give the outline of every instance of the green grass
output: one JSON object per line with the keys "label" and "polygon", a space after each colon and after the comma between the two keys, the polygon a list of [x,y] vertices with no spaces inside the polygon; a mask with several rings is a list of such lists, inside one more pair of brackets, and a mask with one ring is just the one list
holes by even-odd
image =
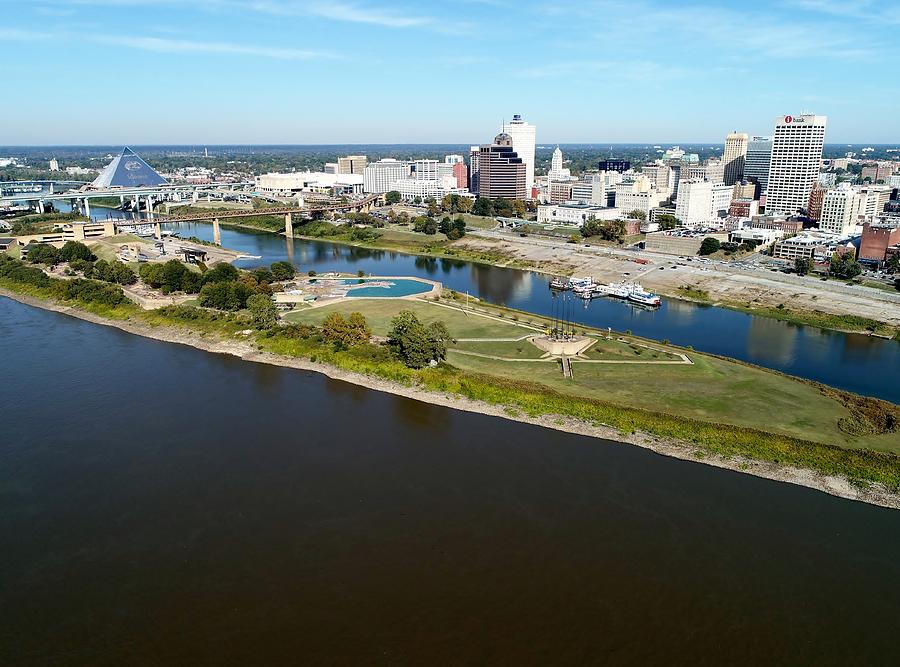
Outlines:
{"label": "green grass", "polygon": [[624,342],[617,340],[609,340],[605,338],[600,338],[582,355],[591,360],[600,360],[651,361],[655,360],[672,361],[681,359],[676,354],[668,352],[662,349],[651,349],[633,342]]}
{"label": "green grass", "polygon": [[702,289],[695,285],[685,284],[687,285],[681,285],[677,290],[677,294],[686,298],[697,301],[708,302],[710,299],[708,291]]}
{"label": "green grass", "polygon": [[705,421],[773,432],[796,438],[849,448],[868,448],[900,453],[900,440],[896,433],[853,437],[838,429],[838,419],[850,417],[850,412],[838,401],[823,394],[816,386],[774,373],[719,359],[691,353],[692,365],[592,364],[573,362],[573,380],[565,379],[556,366],[527,363],[517,364],[451,354],[449,359],[454,365],[468,371],[488,374],[514,381],[530,381],[539,383],[571,397],[601,400],[624,407],[639,408]]}
{"label": "green grass", "polygon": [[290,322],[319,325],[329,313],[336,312],[347,314],[356,311],[365,315],[375,335],[386,336],[390,329],[391,321],[401,310],[411,310],[425,323],[442,320],[454,338],[515,338],[532,333],[532,331],[509,322],[498,321],[472,314],[468,314],[420,300],[391,299],[379,298],[377,299],[352,299],[339,303],[286,314],[285,319]]}
{"label": "green grass", "polygon": [[521,359],[539,359],[544,355],[544,351],[538,348],[527,340],[519,341],[458,341],[452,345],[450,349],[499,357],[512,360]]}

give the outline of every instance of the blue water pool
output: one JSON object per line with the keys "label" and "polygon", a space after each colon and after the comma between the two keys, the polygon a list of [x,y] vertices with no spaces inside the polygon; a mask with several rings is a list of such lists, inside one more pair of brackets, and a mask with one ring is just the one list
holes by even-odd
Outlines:
{"label": "blue water pool", "polygon": [[346,279],[335,281],[341,284],[351,286],[347,296],[359,298],[382,297],[400,297],[426,293],[432,290],[432,285],[428,283],[410,279],[399,279],[357,278],[355,279]]}

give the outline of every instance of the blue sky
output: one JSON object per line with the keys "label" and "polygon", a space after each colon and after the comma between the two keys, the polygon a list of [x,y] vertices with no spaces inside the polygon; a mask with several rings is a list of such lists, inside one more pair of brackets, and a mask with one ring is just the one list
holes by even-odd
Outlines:
{"label": "blue sky", "polygon": [[456,0],[452,2],[373,2],[369,0],[1,0],[0,53],[4,67],[0,144],[323,143],[480,143],[492,137],[503,118],[519,112],[538,127],[538,142],[718,142],[731,129],[768,134],[775,116],[810,111],[829,116],[828,142],[900,143],[900,82],[893,69],[900,53],[900,3],[871,0],[789,0],[746,2],[666,2],[655,0],[583,0],[567,3],[490,0]]}

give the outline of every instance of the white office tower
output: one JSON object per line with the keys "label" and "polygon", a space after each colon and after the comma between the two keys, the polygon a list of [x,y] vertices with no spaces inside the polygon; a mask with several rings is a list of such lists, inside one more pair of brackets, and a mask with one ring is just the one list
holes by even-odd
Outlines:
{"label": "white office tower", "polygon": [[383,159],[376,162],[367,164],[364,170],[364,192],[368,194],[380,194],[390,191],[392,182],[409,177],[410,168],[409,163],[391,159]]}
{"label": "white office tower", "polygon": [[437,180],[438,176],[438,164],[437,160],[429,159],[421,159],[413,162],[414,177],[418,180]]}
{"label": "white office tower", "polygon": [[827,117],[809,114],[804,115],[779,117],[776,122],[773,138],[766,203],[767,213],[793,214],[807,207],[810,194],[817,180],[822,158]]}
{"label": "white office tower", "polygon": [[734,191],[734,186],[723,183],[713,183],[711,189],[711,204],[710,219],[714,220],[726,217],[729,211]]}
{"label": "white office tower", "polygon": [[728,185],[733,185],[741,180],[743,176],[744,166],[749,140],[749,136],[745,133],[732,132],[726,136],[723,159],[724,165],[724,183]]}
{"label": "white office tower", "polygon": [[712,183],[706,180],[696,179],[688,179],[680,182],[676,206],[675,217],[680,220],[682,225],[690,228],[699,226],[710,221],[712,205]]}
{"label": "white office tower", "polygon": [[529,197],[534,184],[535,151],[536,139],[536,127],[522,119],[517,113],[510,122],[504,123],[502,131],[511,137],[513,149],[526,166],[526,190]]}
{"label": "white office tower", "polygon": [[446,155],[444,159],[444,163],[451,165],[464,162],[464,159],[462,155],[454,154]]}
{"label": "white office tower", "polygon": [[819,222],[820,230],[841,236],[847,235],[855,227],[860,205],[860,196],[849,184],[843,183],[836,189],[828,191],[824,196],[821,215]]}
{"label": "white office tower", "polygon": [[551,168],[548,173],[548,176],[551,181],[569,180],[571,177],[571,173],[569,169],[563,169],[563,156],[560,148],[557,146],[553,154],[551,161]]}
{"label": "white office tower", "polygon": [[869,222],[873,222],[875,218],[879,216],[883,213],[892,193],[892,187],[885,185],[870,185],[859,188],[859,215]]}

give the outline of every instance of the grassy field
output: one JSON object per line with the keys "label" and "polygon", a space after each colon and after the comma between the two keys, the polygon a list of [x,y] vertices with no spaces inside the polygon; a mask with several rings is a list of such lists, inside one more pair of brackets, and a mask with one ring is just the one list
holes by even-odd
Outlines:
{"label": "grassy field", "polygon": [[718,359],[691,353],[692,365],[595,364],[573,362],[573,379],[565,379],[555,365],[528,363],[517,364],[451,353],[447,356],[450,363],[462,369],[520,381],[527,379],[574,397],[599,399],[619,405],[693,418],[698,420],[774,432],[797,438],[848,448],[865,448],[900,453],[900,438],[895,434],[851,436],[838,429],[838,419],[850,416],[848,409],[812,385],[773,373]]}
{"label": "grassy field", "polygon": [[458,341],[452,345],[451,349],[514,360],[525,359],[539,359],[544,355],[544,351],[531,344],[527,339],[518,341]]}
{"label": "grassy field", "polygon": [[[761,369],[688,351],[692,365],[648,364],[596,364],[573,362],[573,379],[565,379],[556,364],[527,362],[517,363],[458,354],[458,350],[511,359],[519,355],[527,359],[540,358],[540,352],[527,342],[478,341],[457,343],[450,348],[448,361],[463,370],[505,378],[517,382],[535,382],[575,398],[597,399],[628,407],[636,407],[700,420],[774,432],[797,438],[849,448],[866,448],[900,453],[900,439],[894,434],[851,436],[838,429],[838,419],[850,417],[849,410],[832,397],[826,396],[814,385]],[[424,322],[443,321],[455,338],[518,338],[531,332],[511,321],[504,322],[451,310],[429,302],[380,299],[368,299],[341,303],[288,315],[289,321],[319,324],[328,313],[359,311],[366,316],[376,335],[387,335],[392,317],[402,309],[413,310]],[[626,342],[599,340],[584,356],[596,360],[673,360],[678,358],[673,348],[661,344],[651,345],[654,349],[640,348],[641,341],[626,338]]]}
{"label": "grassy field", "polygon": [[534,331],[511,323],[468,314],[420,300],[380,299],[352,299],[345,302],[290,313],[284,318],[290,322],[319,325],[329,313],[338,312],[345,314],[356,311],[365,315],[375,335],[384,336],[389,332],[391,319],[402,310],[411,310],[424,322],[443,321],[453,338],[518,338]]}
{"label": "grassy field", "polygon": [[647,346],[631,341],[624,342],[616,339],[610,340],[601,337],[582,355],[591,360],[597,360],[646,361],[658,360],[663,361],[677,361],[681,358],[673,353]]}

